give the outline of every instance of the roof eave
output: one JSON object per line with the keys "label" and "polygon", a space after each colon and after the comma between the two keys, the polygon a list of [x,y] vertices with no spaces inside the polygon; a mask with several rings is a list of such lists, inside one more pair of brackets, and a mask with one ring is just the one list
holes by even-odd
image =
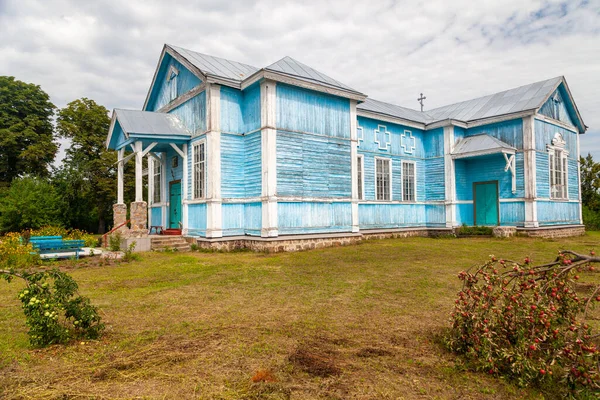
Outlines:
{"label": "roof eave", "polygon": [[372,111],[357,109],[357,116],[388,122],[418,129],[425,130],[427,126],[423,123],[418,121],[414,121],[394,116],[387,114],[380,113]]}

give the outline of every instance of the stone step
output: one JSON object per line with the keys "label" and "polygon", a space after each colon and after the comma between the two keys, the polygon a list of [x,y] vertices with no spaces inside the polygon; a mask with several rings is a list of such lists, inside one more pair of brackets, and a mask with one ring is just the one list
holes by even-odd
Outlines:
{"label": "stone step", "polygon": [[159,237],[153,237],[151,241],[151,249],[159,251],[169,249],[169,250],[184,251],[191,251],[190,247],[186,240],[179,236],[163,236]]}

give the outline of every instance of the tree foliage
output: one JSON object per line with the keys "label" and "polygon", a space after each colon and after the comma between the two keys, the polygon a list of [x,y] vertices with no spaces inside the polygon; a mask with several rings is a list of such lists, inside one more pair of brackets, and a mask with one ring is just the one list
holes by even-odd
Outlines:
{"label": "tree foliage", "polygon": [[36,229],[48,225],[61,225],[64,211],[64,202],[54,186],[44,179],[31,177],[22,177],[14,180],[2,199],[0,199],[0,232],[16,232],[28,229]]}
{"label": "tree foliage", "polygon": [[53,161],[57,150],[57,146],[53,139],[53,132],[52,119],[55,107],[50,101],[48,95],[37,85],[25,83],[8,76],[0,76],[0,182],[5,186],[17,177],[26,174],[44,177],[49,175],[48,167]]}
{"label": "tree foliage", "polygon": [[594,161],[592,156],[588,153],[587,158],[580,157],[581,183],[581,190],[583,210],[583,219],[587,228],[596,230],[600,229],[600,163]]}
{"label": "tree foliage", "polygon": [[[58,136],[71,140],[71,146],[67,151],[61,169],[56,173],[55,182],[69,205],[69,213],[63,217],[69,226],[91,230],[101,233],[105,231],[106,221],[112,218],[112,205],[116,198],[116,166],[117,156],[115,151],[106,151],[105,142],[110,124],[107,108],[90,99],[82,98],[72,102],[59,111],[57,119],[57,130]],[[125,180],[130,193],[135,181],[133,177],[133,168],[127,168]]]}

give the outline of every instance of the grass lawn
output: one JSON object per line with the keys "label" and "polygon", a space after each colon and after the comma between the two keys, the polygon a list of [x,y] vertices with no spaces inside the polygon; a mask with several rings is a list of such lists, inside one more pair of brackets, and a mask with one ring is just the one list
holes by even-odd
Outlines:
{"label": "grass lawn", "polygon": [[109,266],[86,266],[83,260],[69,271],[80,285],[80,291],[99,307],[108,329],[101,340],[36,350],[28,347],[24,318],[16,294],[21,284],[0,282],[0,398],[140,398],[261,399],[460,399],[541,398],[537,392],[519,389],[510,382],[456,368],[455,357],[444,349],[438,339],[448,325],[454,297],[460,286],[457,272],[487,260],[490,253],[503,258],[521,259],[529,255],[536,264],[552,259],[560,248],[586,252],[600,244],[600,234],[591,233],[584,237],[558,240],[519,238],[502,240],[485,238],[455,239],[412,238],[368,241],[356,246],[271,255],[259,253],[144,253],[141,261]]}

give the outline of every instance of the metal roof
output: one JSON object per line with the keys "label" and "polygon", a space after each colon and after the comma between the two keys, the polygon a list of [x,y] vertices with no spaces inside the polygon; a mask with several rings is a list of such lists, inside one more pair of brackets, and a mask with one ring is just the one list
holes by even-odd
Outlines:
{"label": "metal roof", "polygon": [[323,84],[331,87],[353,92],[360,93],[352,88],[294,59],[288,56],[287,56],[266,67],[265,70],[281,73],[304,81]]}
{"label": "metal roof", "polygon": [[516,149],[508,144],[498,139],[486,134],[482,134],[478,135],[470,136],[459,140],[456,144],[453,152],[452,153],[453,158],[462,158],[478,156],[497,153],[504,153],[515,154]]}
{"label": "metal roof", "polygon": [[174,135],[191,136],[190,132],[188,131],[178,117],[172,114],[133,110],[114,109],[114,112],[122,130],[128,134],[169,135]]}
{"label": "metal roof", "polygon": [[178,53],[206,75],[210,75],[240,82],[259,70],[258,68],[245,64],[217,57],[211,56],[182,48],[177,46],[167,45]]}
{"label": "metal roof", "polygon": [[434,121],[427,113],[379,101],[368,98],[364,102],[357,105],[357,109],[399,118],[426,124]]}
{"label": "metal roof", "polygon": [[562,81],[562,76],[526,85],[486,96],[426,111],[436,121],[448,119],[454,119],[467,122],[506,114],[535,109],[543,105],[544,101],[552,94],[558,84]]}

